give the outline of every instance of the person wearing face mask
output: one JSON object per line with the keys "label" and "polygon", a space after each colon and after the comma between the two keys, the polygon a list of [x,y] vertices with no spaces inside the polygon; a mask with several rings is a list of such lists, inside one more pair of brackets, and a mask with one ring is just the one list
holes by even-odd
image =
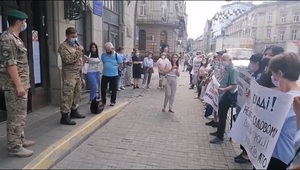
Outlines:
{"label": "person wearing face mask", "polygon": [[192,79],[192,83],[190,87],[190,89],[194,89],[194,86],[197,85],[197,81],[199,76],[199,70],[201,66],[202,62],[203,55],[199,52],[198,53],[197,51],[196,56],[193,60],[192,71],[191,70]]}
{"label": "person wearing face mask", "polygon": [[102,105],[106,105],[106,94],[108,85],[109,83],[109,90],[111,91],[111,95],[110,106],[115,106],[116,102],[117,93],[118,85],[118,81],[119,75],[118,70],[121,66],[122,68],[123,61],[122,57],[114,51],[114,47],[112,43],[111,42],[107,42],[104,46],[105,47],[105,51],[101,56],[101,60],[103,63],[103,73],[101,81],[101,100]]}
{"label": "person wearing face mask", "polygon": [[[259,78],[264,71],[264,67],[262,66],[261,61],[263,57],[263,55],[259,53],[255,54],[253,54],[250,58],[250,62],[248,68],[252,76],[255,80],[259,79]],[[249,162],[249,159],[246,151],[242,145],[240,145],[240,149],[242,150],[242,153],[234,158],[234,161],[238,163],[245,163]],[[237,117],[241,109],[237,104],[236,109],[236,117]]]}
{"label": "person wearing face mask", "polygon": [[134,84],[133,88],[136,89],[140,88],[139,85],[141,77],[141,76],[143,69],[143,62],[142,58],[141,58],[138,50],[136,50],[132,58],[133,66],[133,78]]}
{"label": "person wearing face mask", "polygon": [[[281,92],[289,94],[295,97],[300,95],[300,87],[297,83],[300,73],[300,58],[298,54],[291,52],[284,53],[274,56],[276,57],[271,58],[268,67],[271,73],[273,83],[277,88]],[[287,169],[289,162],[293,160],[294,155],[294,151],[293,144],[297,130],[299,127],[299,123],[297,129],[297,118],[295,113],[297,110],[291,105],[288,113],[287,114],[277,142],[273,151],[273,153],[268,166],[267,169]]]}
{"label": "person wearing face mask", "polygon": [[222,65],[224,68],[224,73],[220,82],[219,93],[219,101],[218,116],[219,120],[218,127],[216,132],[211,133],[209,134],[216,137],[209,142],[213,144],[218,144],[223,143],[226,124],[227,115],[228,111],[232,104],[236,103],[237,97],[237,93],[238,73],[237,68],[233,66],[232,59],[232,55],[228,53],[226,53],[221,56]]}
{"label": "person wearing face mask", "polygon": [[164,88],[162,82],[163,84],[163,79],[165,75],[164,72],[164,70],[166,66],[170,61],[167,57],[166,59],[166,54],[164,53],[162,53],[160,58],[158,59],[157,63],[159,75],[159,85],[158,89],[162,89]]}
{"label": "person wearing face mask", "polygon": [[[149,84],[150,86],[150,84],[152,73],[154,72],[153,65],[153,61],[152,57],[153,53],[151,52],[152,51],[148,52],[148,57],[145,57],[144,60],[144,74],[143,81],[142,85],[143,83],[143,88],[150,88]],[[146,83],[147,81],[147,85],[146,87]]]}
{"label": "person wearing face mask", "polygon": [[77,43],[77,30],[72,27],[68,27],[65,32],[66,36],[66,40],[59,46],[58,51],[61,57],[62,65],[62,73],[63,87],[62,94],[61,105],[60,109],[61,115],[60,123],[67,125],[74,125],[77,123],[69,118],[85,118],[85,116],[79,113],[78,108],[80,100],[81,93],[82,79],[82,74],[81,76],[83,65],[83,60],[87,61],[87,57],[83,58],[83,47]]}
{"label": "person wearing face mask", "polygon": [[268,65],[271,58],[279,54],[284,52],[283,48],[278,46],[272,46],[268,48],[264,51],[264,56],[261,62],[261,66],[264,67],[264,71],[261,75],[257,80],[257,83],[265,87],[272,88],[276,88],[276,87],[272,82],[271,78],[271,74],[268,69]]}
{"label": "person wearing face mask", "polygon": [[24,43],[19,36],[20,32],[25,31],[27,27],[26,20],[29,17],[24,13],[17,10],[12,10],[7,13],[7,19],[9,26],[8,30],[4,31],[0,37],[0,83],[0,89],[1,87],[5,94],[5,99],[7,115],[7,140],[8,154],[9,156],[24,157],[29,157],[33,155],[33,151],[26,149],[26,148],[34,145],[36,143],[33,141],[25,140],[24,130],[27,114],[28,90],[30,87],[30,79],[29,74],[30,74],[27,55],[27,50],[25,47]]}
{"label": "person wearing face mask", "polygon": [[197,83],[197,93],[198,91],[197,95],[198,94],[196,98],[194,99],[200,99],[201,91],[202,91],[202,87],[201,83],[203,79],[204,79],[208,72],[207,72],[206,68],[208,64],[207,59],[208,58],[203,58],[202,61],[201,68],[200,66],[199,71],[198,75],[199,75]]}

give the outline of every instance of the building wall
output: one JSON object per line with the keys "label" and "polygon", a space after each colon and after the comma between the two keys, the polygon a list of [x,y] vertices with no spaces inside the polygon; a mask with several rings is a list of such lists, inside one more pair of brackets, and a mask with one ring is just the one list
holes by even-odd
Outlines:
{"label": "building wall", "polygon": [[[58,48],[61,43],[65,40],[65,31],[67,27],[75,27],[77,21],[70,21],[64,18],[64,1],[47,1],[47,14],[48,12],[47,21],[49,36],[48,42],[49,48],[50,66],[50,92],[49,90],[50,98],[50,104],[55,105],[60,105],[61,93],[62,88],[61,71],[62,64],[61,59],[58,53]],[[100,52],[102,52],[103,46],[103,30],[102,32],[103,22],[102,17],[97,15],[93,14],[93,1],[88,1],[88,11],[86,20],[91,22],[86,22],[85,29],[86,27],[86,49],[92,41],[97,43]],[[134,27],[134,18],[135,12],[134,8],[135,4],[135,1],[132,1],[127,7],[127,0],[124,6],[124,20],[126,21],[125,26],[128,27]],[[132,37],[129,37],[124,34],[124,41],[125,47],[127,51],[132,50],[134,42],[134,31],[135,30],[131,29]]]}
{"label": "building wall", "polygon": [[[267,46],[272,45],[279,45],[285,48],[287,41],[293,41],[298,42],[300,39],[300,30],[299,32],[300,24],[300,1],[286,1],[284,2],[279,2],[267,3],[256,6],[255,8],[234,20],[232,22],[226,29],[226,35],[234,37],[251,37],[255,40],[255,45],[254,50],[259,52]],[[298,16],[298,21],[294,21],[294,17]],[[294,14],[298,13],[298,15]]]}
{"label": "building wall", "polygon": [[[146,56],[148,51],[154,51],[154,59],[157,59],[160,55],[161,52],[164,45],[169,45],[169,53],[178,53],[183,50],[182,46],[178,43],[180,39],[184,45],[186,38],[186,31],[183,37],[179,37],[179,18],[181,17],[186,20],[187,18],[185,11],[185,1],[137,1],[137,25],[138,27],[137,34],[139,34],[139,31],[144,30],[146,33],[146,49],[140,49],[140,55]],[[167,35],[167,42],[163,43],[161,41],[161,34],[164,30]],[[143,43],[143,40],[139,39],[138,38],[137,47],[139,47],[139,44]],[[144,10],[146,12],[140,12]]]}
{"label": "building wall", "polygon": [[135,44],[134,44],[136,36],[135,34],[135,30],[136,20],[135,21],[136,15],[135,17],[136,11],[136,7],[137,1],[131,1],[129,5],[127,5],[127,1],[124,1],[124,7],[125,5],[124,11],[125,15],[124,16],[125,23],[124,38],[124,43],[125,53],[131,53],[133,48],[134,48]]}

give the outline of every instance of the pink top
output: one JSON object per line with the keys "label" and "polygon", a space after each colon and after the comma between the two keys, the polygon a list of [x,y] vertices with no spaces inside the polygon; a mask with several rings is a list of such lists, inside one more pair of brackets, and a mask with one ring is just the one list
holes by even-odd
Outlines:
{"label": "pink top", "polygon": [[200,67],[199,72],[199,76],[204,77],[207,73],[207,69],[206,71],[205,67],[201,66],[203,67]]}

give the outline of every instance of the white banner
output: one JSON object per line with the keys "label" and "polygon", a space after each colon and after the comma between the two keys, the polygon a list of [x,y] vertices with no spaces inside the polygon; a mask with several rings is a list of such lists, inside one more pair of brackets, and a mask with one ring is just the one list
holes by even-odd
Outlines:
{"label": "white banner", "polygon": [[220,85],[215,76],[213,75],[211,80],[207,86],[207,88],[204,95],[203,100],[207,103],[211,105],[216,112],[218,112],[219,96],[218,89]]}
{"label": "white banner", "polygon": [[289,110],[292,104],[293,96],[282,92],[263,87],[259,85],[255,82],[251,80],[250,95],[246,102],[242,108],[239,115],[230,132],[228,136],[232,137],[234,141],[241,144],[246,150],[249,158],[251,162],[256,169],[265,169],[267,168],[279,136],[286,117]]}
{"label": "white banner", "polygon": [[253,78],[252,77],[247,71],[243,69],[239,69],[238,86],[238,90],[237,105],[241,108],[242,108],[247,99],[247,96],[246,98],[245,94],[250,88],[250,83]]}

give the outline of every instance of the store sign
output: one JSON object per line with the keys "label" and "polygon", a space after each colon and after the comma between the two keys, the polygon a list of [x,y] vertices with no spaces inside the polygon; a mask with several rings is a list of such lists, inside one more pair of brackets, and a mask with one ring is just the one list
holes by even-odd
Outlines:
{"label": "store sign", "polygon": [[103,13],[103,1],[101,0],[94,0],[93,3],[93,12],[94,14],[102,17]]}

